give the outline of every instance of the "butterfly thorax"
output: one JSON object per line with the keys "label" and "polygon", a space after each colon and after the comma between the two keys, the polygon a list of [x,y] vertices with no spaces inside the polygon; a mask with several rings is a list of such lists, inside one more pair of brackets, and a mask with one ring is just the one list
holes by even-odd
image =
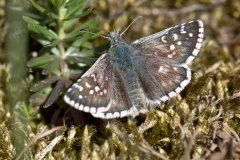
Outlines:
{"label": "butterfly thorax", "polygon": [[114,30],[114,31],[109,33],[109,38],[111,38],[110,43],[110,47],[108,56],[109,56],[110,61],[113,66],[114,67],[118,70],[124,71],[124,72],[130,69],[133,69],[134,64],[136,60],[136,58],[135,56],[138,52],[134,47],[126,43],[125,42],[122,38],[118,31]]}

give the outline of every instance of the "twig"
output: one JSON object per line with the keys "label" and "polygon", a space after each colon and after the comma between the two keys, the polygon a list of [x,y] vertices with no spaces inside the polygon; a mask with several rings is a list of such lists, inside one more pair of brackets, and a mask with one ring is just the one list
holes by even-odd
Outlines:
{"label": "twig", "polygon": [[20,153],[16,158],[15,160],[19,160],[26,150],[34,143],[39,139],[51,134],[56,131],[59,130],[63,129],[64,128],[66,127],[64,126],[59,126],[57,127],[56,127],[44,132],[43,133],[38,135],[30,141],[30,142]]}

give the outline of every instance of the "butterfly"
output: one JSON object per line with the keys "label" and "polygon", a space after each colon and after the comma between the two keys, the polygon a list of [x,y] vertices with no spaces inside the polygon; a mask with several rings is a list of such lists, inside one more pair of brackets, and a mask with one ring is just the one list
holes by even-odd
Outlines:
{"label": "butterfly", "polygon": [[146,113],[148,109],[157,107],[161,102],[165,102],[170,98],[175,96],[184,89],[185,86],[188,85],[191,79],[191,71],[187,65],[197,56],[202,44],[204,35],[204,29],[203,22],[199,20],[195,20],[172,27],[146,37],[137,40],[129,44],[124,41],[121,34],[117,31],[109,32],[108,36],[110,47],[106,53],[102,54],[90,69],[68,89],[64,96],[65,102],[77,109],[82,111],[91,113],[95,117],[107,119],[129,116],[135,117],[141,113]]}

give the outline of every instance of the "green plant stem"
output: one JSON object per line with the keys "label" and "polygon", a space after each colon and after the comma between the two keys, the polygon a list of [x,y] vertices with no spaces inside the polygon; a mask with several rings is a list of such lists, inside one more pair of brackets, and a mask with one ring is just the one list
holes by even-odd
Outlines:
{"label": "green plant stem", "polygon": [[63,43],[63,41],[61,40],[63,40],[65,36],[64,27],[64,21],[62,21],[64,18],[65,10],[64,12],[64,7],[59,7],[59,14],[58,27],[59,31],[58,29],[58,35],[61,41],[58,45],[59,53],[62,60],[61,65],[61,73],[63,74],[67,72],[68,68],[68,66],[65,60],[65,49]]}

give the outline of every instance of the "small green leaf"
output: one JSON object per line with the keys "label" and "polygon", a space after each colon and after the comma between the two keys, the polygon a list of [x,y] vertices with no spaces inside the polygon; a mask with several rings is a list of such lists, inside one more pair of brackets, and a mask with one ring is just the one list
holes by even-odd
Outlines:
{"label": "small green leaf", "polygon": [[50,1],[54,6],[59,7],[63,6],[66,2],[68,0],[50,0]]}
{"label": "small green leaf", "polygon": [[36,83],[31,86],[30,89],[31,92],[35,92],[39,91],[48,86],[52,84],[58,80],[60,78],[58,76],[54,76],[54,77],[49,78]]}
{"label": "small green leaf", "polygon": [[[82,70],[71,70],[70,75],[69,73],[69,78],[75,80],[76,80],[82,75],[84,71]],[[67,84],[66,86],[66,84],[67,80],[65,83],[66,87],[68,85],[68,87],[70,87],[72,83]]]}
{"label": "small green leaf", "polygon": [[79,20],[77,19],[71,19],[73,20],[65,21],[64,22],[64,30],[67,31],[72,30],[72,27],[77,25],[74,24],[78,23]]}
{"label": "small green leaf", "polygon": [[54,88],[50,95],[45,103],[43,107],[46,108],[50,106],[54,101],[56,101],[64,86],[64,80],[62,80],[60,79],[57,84]]}
{"label": "small green leaf", "polygon": [[72,1],[77,1],[75,0],[69,0],[64,4],[66,5],[70,5],[68,4],[72,3]]}
{"label": "small green leaf", "polygon": [[[71,38],[79,35],[80,34],[79,31],[81,29],[89,29],[91,26],[91,28],[95,26],[99,23],[99,19],[92,19],[94,20],[90,20],[82,24],[78,27],[75,27],[74,30],[66,35],[65,39],[71,39]],[[67,21],[66,24],[65,28],[70,28],[71,24],[69,24],[67,23],[71,21]]]}
{"label": "small green leaf", "polygon": [[67,49],[66,54],[68,55],[75,52],[78,52],[79,48],[79,46],[80,46],[85,42],[89,40],[92,36],[93,35],[88,34],[84,34],[81,38],[73,42],[69,48]]}
{"label": "small green leaf", "polygon": [[66,35],[64,39],[67,40],[69,40],[76,37],[78,39],[80,38],[78,37],[82,34],[78,32],[80,31],[77,30],[76,31],[72,31],[72,32]]}
{"label": "small green leaf", "polygon": [[58,45],[61,40],[57,39],[54,40],[50,43],[45,45],[45,47],[49,47],[47,46],[52,47],[53,47],[57,45]]}
{"label": "small green leaf", "polygon": [[47,75],[54,72],[55,71],[59,68],[61,61],[60,59],[57,59],[53,60],[53,61],[49,63],[47,67],[43,69],[42,73],[43,75]]}
{"label": "small green leaf", "polygon": [[98,59],[95,58],[81,57],[80,56],[75,54],[76,55],[72,54],[67,57],[67,61],[71,61],[77,63],[89,64],[91,65]]}
{"label": "small green leaf", "polygon": [[58,57],[54,55],[46,55],[44,56],[33,58],[27,62],[27,66],[30,67],[34,67],[48,63],[52,61]]}
{"label": "small green leaf", "polygon": [[56,39],[58,39],[58,35],[53,31],[49,29],[47,29],[40,25],[36,24],[28,24],[29,27],[34,28],[35,28],[36,31],[39,31],[37,32],[46,35],[44,36],[50,37]]}
{"label": "small green leaf", "polygon": [[48,16],[49,16],[54,19],[58,19],[58,16],[57,15],[53,13],[48,11],[42,7],[40,6],[32,0],[30,0],[30,1],[34,7],[42,13],[43,13]]}
{"label": "small green leaf", "polygon": [[88,0],[84,0],[76,1],[77,0],[73,1],[72,2],[68,4],[67,8],[67,12],[65,16],[65,17],[69,17],[78,12],[81,11],[88,2]]}
{"label": "small green leaf", "polygon": [[34,106],[37,105],[38,105],[38,106],[43,104],[45,101],[47,97],[47,94],[42,92],[43,91],[40,91],[32,94],[31,95],[28,100],[30,100],[28,101],[34,105]]}
{"label": "small green leaf", "polygon": [[39,24],[40,22],[36,20],[26,16],[23,16],[23,20],[28,23],[31,24]]}
{"label": "small green leaf", "polygon": [[92,10],[92,8],[90,8],[88,9],[82,13],[68,17],[64,19],[63,20],[63,21],[67,21],[72,19],[79,18],[83,17],[89,14]]}
{"label": "small green leaf", "polygon": [[22,118],[29,120],[35,116],[36,114],[36,112],[34,112],[32,104],[29,104],[28,106],[24,103],[19,109],[20,111],[20,115],[21,113]]}
{"label": "small green leaf", "polygon": [[33,27],[29,25],[28,24],[28,28],[31,33],[31,36],[37,41],[41,44],[44,45],[51,43],[52,42],[48,39],[50,38],[48,38],[44,35],[38,32],[35,27]]}

